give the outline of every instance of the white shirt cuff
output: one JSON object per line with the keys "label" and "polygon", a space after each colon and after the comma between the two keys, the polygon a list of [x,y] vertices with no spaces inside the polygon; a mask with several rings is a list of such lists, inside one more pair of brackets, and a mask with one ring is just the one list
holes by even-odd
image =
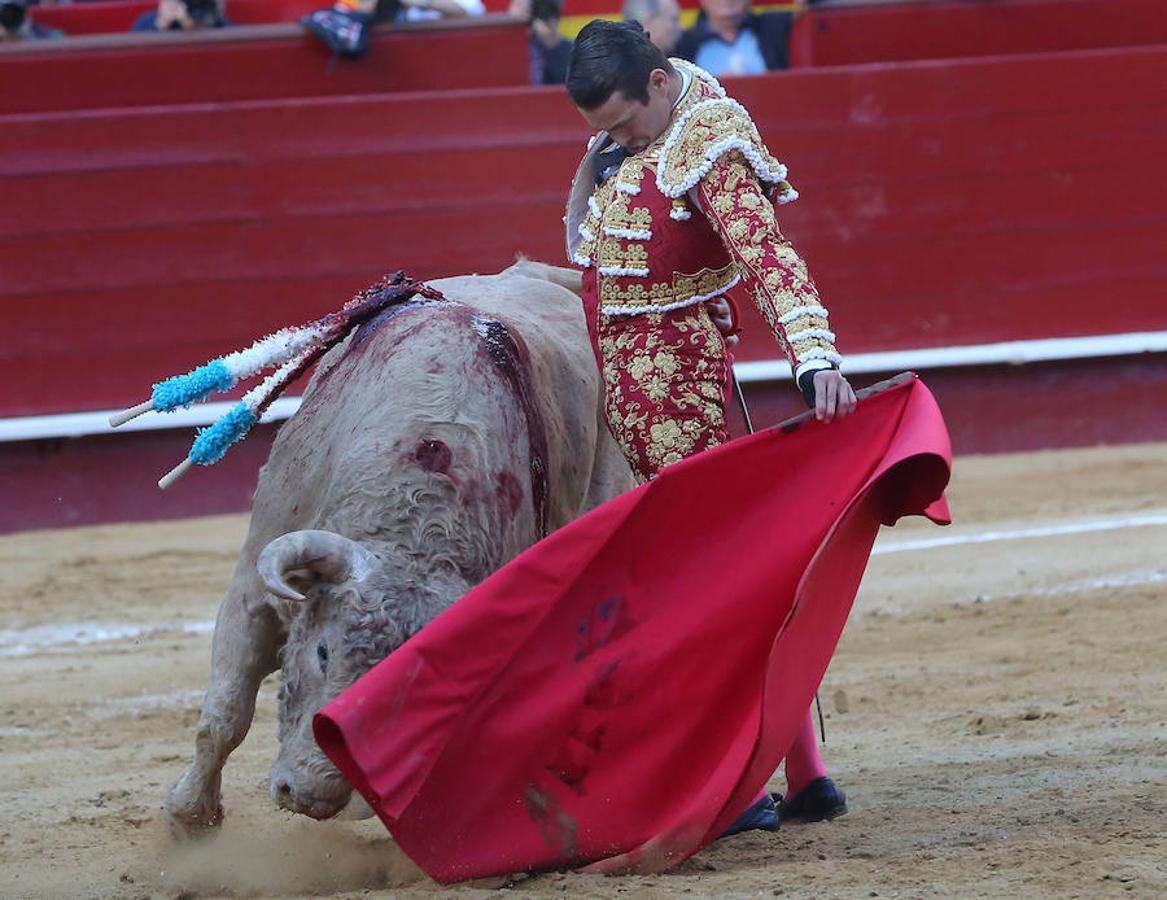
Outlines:
{"label": "white shirt cuff", "polygon": [[799,364],[798,368],[794,370],[794,379],[796,383],[802,376],[802,372],[813,372],[819,369],[831,369],[836,368],[824,359],[809,359],[805,362]]}

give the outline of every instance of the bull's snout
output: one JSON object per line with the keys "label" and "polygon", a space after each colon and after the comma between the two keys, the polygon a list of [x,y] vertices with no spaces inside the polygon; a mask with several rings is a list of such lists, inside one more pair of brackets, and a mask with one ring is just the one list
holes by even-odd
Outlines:
{"label": "bull's snout", "polygon": [[349,802],[351,795],[351,787],[340,777],[329,779],[319,779],[309,787],[297,784],[285,773],[277,772],[272,775],[271,786],[272,799],[279,808],[318,819],[327,819],[336,816]]}
{"label": "bull's snout", "polygon": [[294,803],[293,791],[290,783],[284,780],[279,780],[273,787],[273,798],[280,808],[290,809]]}

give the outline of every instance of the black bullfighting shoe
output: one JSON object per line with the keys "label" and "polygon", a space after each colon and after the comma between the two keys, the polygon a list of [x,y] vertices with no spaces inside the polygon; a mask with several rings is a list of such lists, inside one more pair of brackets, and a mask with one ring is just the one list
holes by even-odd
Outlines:
{"label": "black bullfighting shoe", "polygon": [[824,776],[812,781],[796,795],[788,799],[777,797],[779,814],[782,819],[797,819],[809,822],[817,822],[836,818],[847,813],[848,809],[844,792],[828,777]]}
{"label": "black bullfighting shoe", "polygon": [[362,57],[368,50],[372,20],[371,16],[353,11],[344,11],[333,8],[327,8],[314,11],[301,19],[301,23],[328,46],[333,53],[356,59]]}
{"label": "black bullfighting shoe", "polygon": [[744,811],[729,827],[720,837],[727,837],[748,830],[778,831],[780,826],[780,818],[778,808],[771,794],[765,794]]}

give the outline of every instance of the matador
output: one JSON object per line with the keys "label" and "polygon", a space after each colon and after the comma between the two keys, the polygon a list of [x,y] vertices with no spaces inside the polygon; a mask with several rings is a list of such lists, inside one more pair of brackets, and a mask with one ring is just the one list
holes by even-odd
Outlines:
{"label": "matador", "polygon": [[[728,440],[726,412],[732,372],[726,333],[732,331],[709,306],[734,291],[751,296],[792,366],[796,382],[822,421],[845,416],[855,408],[855,394],[838,369],[841,360],[825,309],[805,265],[778,227],[774,208],[798,198],[783,165],[771,155],[746,109],[703,69],[679,59],[666,59],[637,24],[596,20],[582,29],[573,48],[567,82],[568,92],[582,116],[596,130],[572,183],[566,214],[568,256],[583,269],[583,299],[591,340],[604,380],[606,420],[639,482],[648,481],[667,465]],[[787,798],[760,796],[731,829],[776,828],[780,818],[825,819],[845,813],[845,799],[822,765],[809,714],[786,759]]]}

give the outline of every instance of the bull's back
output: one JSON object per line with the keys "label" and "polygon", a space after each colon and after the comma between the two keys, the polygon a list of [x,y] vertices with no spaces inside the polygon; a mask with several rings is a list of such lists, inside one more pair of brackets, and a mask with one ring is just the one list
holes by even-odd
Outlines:
{"label": "bull's back", "polygon": [[439,506],[471,527],[495,531],[501,556],[508,557],[578,514],[587,490],[595,442],[599,385],[577,297],[552,282],[511,275],[444,279],[433,283],[448,300],[412,303],[388,310],[360,328],[325,358],[307,391],[300,411],[281,429],[261,476],[254,504],[251,546],[298,528],[326,528],[361,540],[411,530],[419,508]]}

